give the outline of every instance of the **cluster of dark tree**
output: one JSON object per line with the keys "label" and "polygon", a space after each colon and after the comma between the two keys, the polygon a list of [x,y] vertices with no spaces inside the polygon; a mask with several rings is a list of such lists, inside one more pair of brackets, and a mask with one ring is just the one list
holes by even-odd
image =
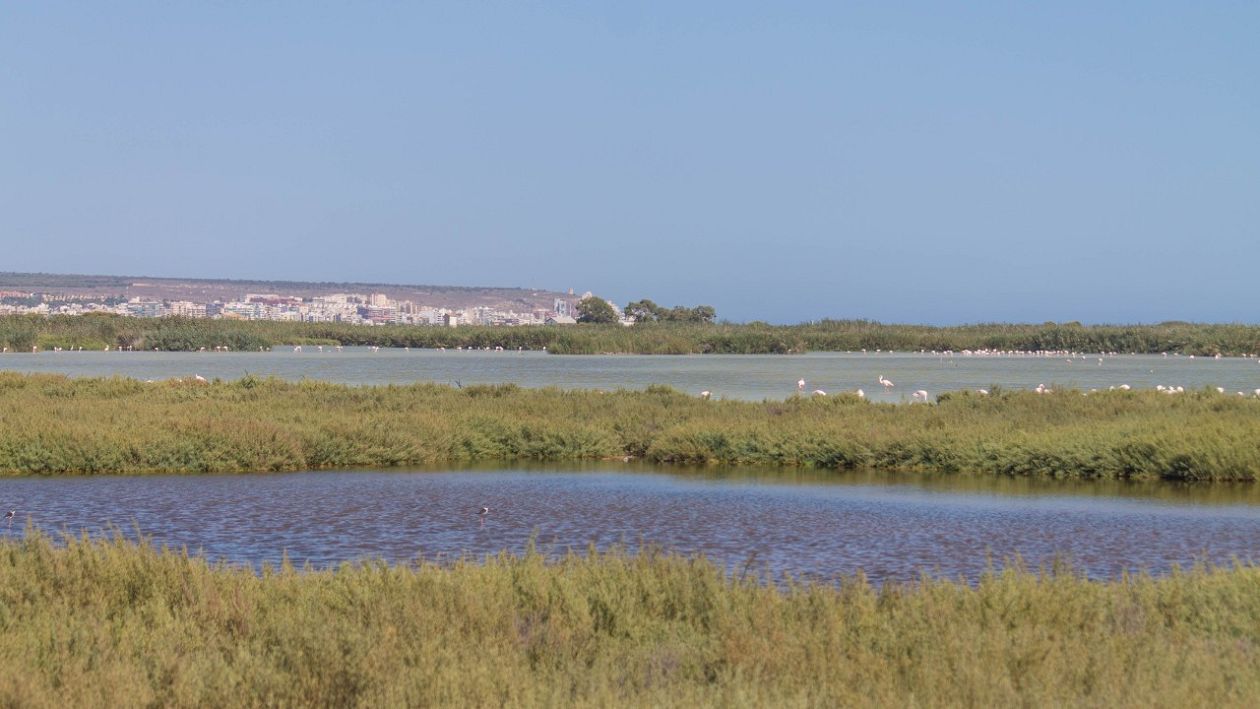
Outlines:
{"label": "cluster of dark tree", "polygon": [[[705,324],[713,323],[716,317],[716,311],[712,306],[702,305],[690,308],[683,306],[675,306],[671,308],[660,306],[650,299],[644,299],[628,304],[624,309],[624,314],[638,324],[663,322],[674,323]],[[615,323],[619,321],[619,315],[613,305],[601,298],[592,296],[579,301],[577,308],[577,321],[584,323]]]}
{"label": "cluster of dark tree", "polygon": [[676,306],[669,308],[658,305],[650,299],[644,299],[627,304],[624,310],[626,316],[634,318],[636,323],[660,322],[700,323],[713,323],[717,313],[712,306],[700,305],[690,308],[683,306]]}
{"label": "cluster of dark tree", "polygon": [[576,320],[580,323],[605,324],[617,323],[619,318],[615,308],[604,299],[594,296],[584,298],[578,303]]}

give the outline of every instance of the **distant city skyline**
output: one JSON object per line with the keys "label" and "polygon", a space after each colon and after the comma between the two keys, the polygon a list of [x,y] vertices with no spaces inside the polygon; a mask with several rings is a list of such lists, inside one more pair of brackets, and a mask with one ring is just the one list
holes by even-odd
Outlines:
{"label": "distant city skyline", "polygon": [[799,3],[370,4],[277,2],[261,4],[73,3],[55,1],[7,6],[0,25],[0,271],[590,290],[620,304],[647,297],[666,305],[712,305],[723,320],[792,323],[831,317],[910,323],[1260,321],[1253,284],[1260,253],[1260,42],[1260,5],[1222,2],[1115,5],[1066,1],[1047,6]]}
{"label": "distant city skyline", "polygon": [[[275,292],[226,294],[226,286],[241,282],[221,280],[211,281],[219,290],[213,295],[199,295],[186,291],[172,297],[168,292],[180,289],[181,282],[166,279],[161,294],[129,295],[109,286],[49,286],[21,289],[0,287],[0,315],[67,315],[104,314],[146,318],[173,317],[373,325],[411,325],[457,327],[463,325],[500,326],[551,325],[576,324],[577,302],[593,295],[587,292],[579,296],[554,293],[550,303],[530,303],[522,299],[490,305],[466,302],[451,306],[402,298],[397,300],[382,292],[337,292],[332,286],[350,286],[367,284],[324,284],[318,293],[297,293],[281,288]],[[135,286],[148,285],[144,280],[160,281],[156,278],[136,280]],[[309,292],[312,284],[291,284]],[[632,324],[633,320],[623,316],[619,321],[624,325]],[[479,300],[472,293],[466,300]],[[272,285],[283,286],[287,283],[276,281]],[[374,284],[387,288],[396,284]],[[535,301],[543,293],[533,293]],[[0,272],[0,286],[5,275]]]}

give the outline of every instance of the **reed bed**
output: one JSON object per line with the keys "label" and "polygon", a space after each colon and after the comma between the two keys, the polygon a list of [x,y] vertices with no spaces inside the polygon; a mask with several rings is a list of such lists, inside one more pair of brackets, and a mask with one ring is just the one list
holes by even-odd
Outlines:
{"label": "reed bed", "polygon": [[136,318],[99,314],[75,316],[0,316],[0,346],[18,353],[59,348],[97,350],[118,348],[177,350],[224,347],[237,351],[301,344],[375,345],[385,347],[462,347],[546,350],[558,354],[632,353],[643,354],[781,354],[820,351],[896,350],[900,351],[989,350],[1161,353],[1245,355],[1260,353],[1260,325],[1170,322],[1153,325],[986,324],[946,327],[887,324],[862,320],[830,320],[786,326],[757,323],[737,324],[653,323],[626,327],[615,325],[492,327],[361,326],[335,323],[300,323],[172,318]]}
{"label": "reed bed", "polygon": [[249,377],[232,382],[175,380],[147,383],[125,378],[88,378],[0,373],[0,475],[52,474],[245,472],[416,465],[470,461],[563,461],[632,459],[660,463],[766,465],[1123,480],[1255,481],[1260,474],[1260,399],[1228,396],[1207,390],[1171,395],[1136,391],[1031,393],[995,390],[990,397],[968,392],[945,394],[933,405],[877,404],[849,395],[756,402],[702,400],[665,387],[609,392],[519,388],[515,385],[454,387],[427,384],[357,387],[313,381],[293,382]]}
{"label": "reed bed", "polygon": [[1014,569],[988,574],[973,585],[940,579],[876,588],[859,576],[830,584],[772,583],[728,576],[708,561],[653,552],[570,555],[550,562],[537,552],[443,565],[366,563],[327,570],[281,568],[254,570],[209,563],[200,557],[114,540],[67,539],[56,544],[30,529],[25,539],[0,541],[0,706],[848,706],[1255,706],[1260,691],[1260,568],[1242,565],[1091,582],[1063,567],[1036,572]]}

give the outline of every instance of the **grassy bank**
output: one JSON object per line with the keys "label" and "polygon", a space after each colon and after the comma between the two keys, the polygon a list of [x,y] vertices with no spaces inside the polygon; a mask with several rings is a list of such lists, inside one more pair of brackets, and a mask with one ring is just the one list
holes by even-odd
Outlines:
{"label": "grassy bank", "polygon": [[63,376],[0,373],[0,474],[187,472],[241,472],[413,465],[453,461],[635,459],[666,463],[804,466],[825,469],[858,468],[1074,478],[1253,481],[1260,477],[1260,401],[1202,391],[1169,396],[1153,392],[1037,393],[944,394],[936,405],[875,404],[847,395],[770,402],[706,401],[665,388],[606,393],[519,388],[513,385],[454,388],[429,384],[369,387],[245,378],[234,382],[167,381],[147,383],[126,379],[71,379]]}
{"label": "grassy bank", "polygon": [[975,586],[938,580],[876,589],[859,578],[836,585],[782,586],[730,579],[706,561],[657,554],[572,556],[549,564],[536,554],[442,567],[430,565],[344,567],[328,571],[267,570],[260,574],[122,542],[73,541],[58,547],[37,536],[0,545],[0,706],[421,706],[438,705],[1005,706],[1247,706],[1260,700],[1260,572],[1252,566],[1095,582],[1070,574],[1008,571],[982,578]]}
{"label": "grassy bank", "polygon": [[14,352],[30,352],[32,347],[102,349],[122,346],[139,349],[188,350],[226,346],[238,351],[285,344],[333,344],[393,347],[498,347],[548,351],[559,354],[627,353],[650,354],[688,354],[707,353],[754,354],[873,350],[1067,350],[1090,352],[1217,354],[1235,355],[1260,353],[1260,326],[1171,322],[1157,325],[1085,326],[1077,324],[985,324],[951,327],[883,324],[869,321],[827,321],[789,326],[763,324],[660,324],[623,326],[439,327],[397,326],[370,327],[333,323],[298,323],[170,318],[147,319],[105,315],[78,316],[0,316],[0,345]]}

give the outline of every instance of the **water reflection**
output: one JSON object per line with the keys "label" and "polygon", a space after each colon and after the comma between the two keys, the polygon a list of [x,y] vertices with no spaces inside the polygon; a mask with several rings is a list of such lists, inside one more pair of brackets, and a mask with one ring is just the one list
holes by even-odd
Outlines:
{"label": "water reflection", "polygon": [[[1181,483],[1156,480],[1147,481],[1047,479],[1043,477],[1006,477],[980,473],[892,472],[869,470],[840,471],[808,468],[763,468],[744,466],[675,466],[669,468],[670,474],[735,482],[743,481],[783,484],[826,485],[884,485],[907,486],[928,491],[1000,495],[1120,498],[1204,505],[1260,505],[1260,485],[1248,482],[1232,483]],[[650,472],[655,468],[644,464],[637,469]]]}
{"label": "water reflection", "polygon": [[[1078,484],[959,476],[932,477],[734,469],[667,470],[588,466],[581,470],[546,465],[536,468],[385,472],[359,471],[234,476],[182,476],[0,479],[0,506],[18,507],[20,517],[47,531],[96,532],[113,525],[128,533],[137,527],[159,544],[204,551],[209,557],[245,563],[278,562],[282,554],[320,566],[367,557],[399,562],[421,556],[432,559],[522,551],[532,539],[550,552],[649,543],[684,553],[702,553],[736,570],[750,563],[755,570],[825,579],[862,570],[876,580],[914,578],[920,571],[972,578],[983,572],[989,559],[1021,558],[1035,567],[1063,554],[1091,575],[1103,577],[1138,568],[1159,572],[1200,560],[1224,563],[1235,558],[1260,562],[1260,513],[1255,486],[1176,487],[1167,485]],[[492,509],[483,520],[478,513],[483,505]]]}

